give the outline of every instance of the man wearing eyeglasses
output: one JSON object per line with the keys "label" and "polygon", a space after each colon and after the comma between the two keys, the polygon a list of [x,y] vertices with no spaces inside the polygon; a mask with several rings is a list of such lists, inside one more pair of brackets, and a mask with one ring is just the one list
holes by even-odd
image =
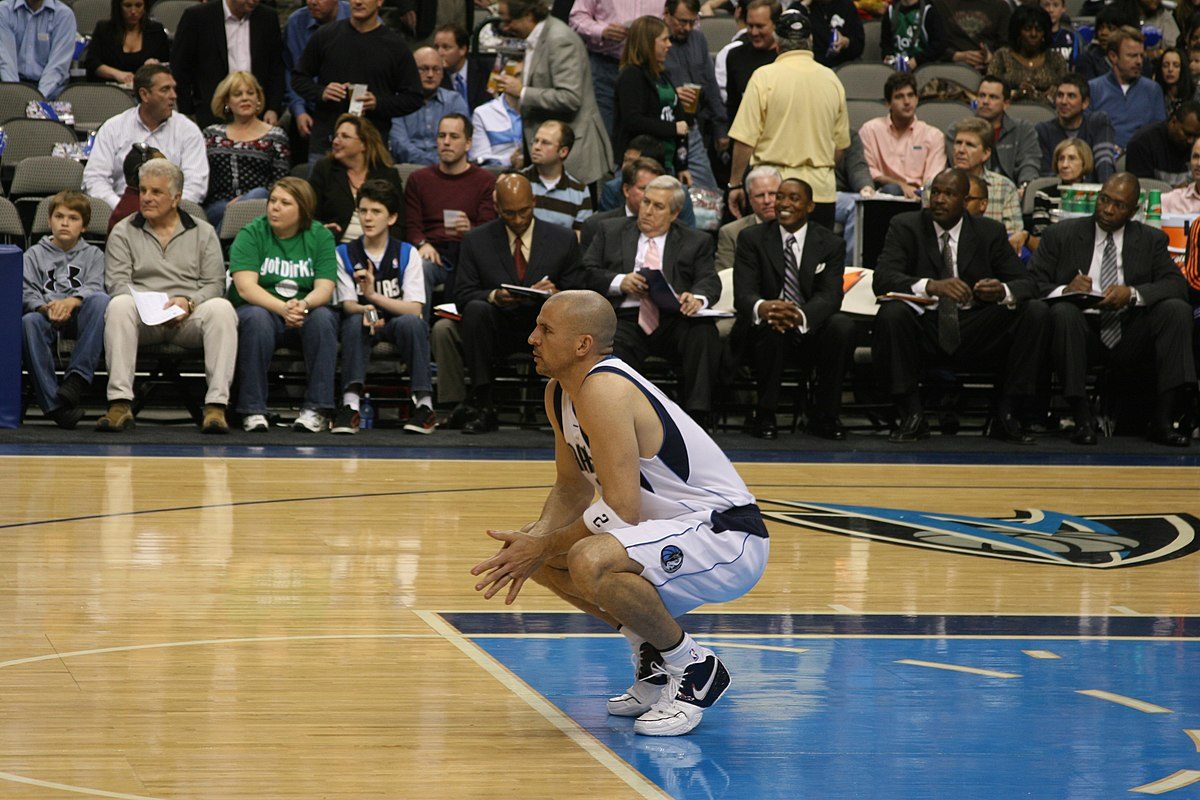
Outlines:
{"label": "man wearing eyeglasses", "polygon": [[389,139],[389,149],[398,164],[408,163],[429,166],[438,162],[438,150],[437,133],[440,120],[448,114],[457,113],[466,116],[470,114],[466,101],[457,92],[443,87],[444,69],[441,55],[433,47],[421,47],[413,54],[418,70],[423,98],[423,106],[410,114],[393,119]]}
{"label": "man wearing eyeglasses", "polygon": [[699,0],[667,0],[663,16],[673,44],[666,58],[666,72],[686,107],[697,109],[697,125],[690,126],[688,136],[688,166],[694,185],[719,191],[707,152],[704,131],[708,132],[718,151],[723,153],[729,147],[727,114],[716,79],[713,61],[705,35],[699,28]]}
{"label": "man wearing eyeglasses", "polygon": [[1096,445],[1097,431],[1085,388],[1088,364],[1100,362],[1110,366],[1114,375],[1125,378],[1142,375],[1148,365],[1153,367],[1154,399],[1147,439],[1166,446],[1185,447],[1191,442],[1187,430],[1174,430],[1173,420],[1186,388],[1196,384],[1196,372],[1191,350],[1192,309],[1187,302],[1187,283],[1168,251],[1168,238],[1163,232],[1132,220],[1139,207],[1140,182],[1131,172],[1113,174],[1103,185],[1092,217],[1062,221],[1046,229],[1030,266],[1040,293],[1053,303],[1050,313],[1050,358],[1076,422],[1071,442],[1081,445]]}

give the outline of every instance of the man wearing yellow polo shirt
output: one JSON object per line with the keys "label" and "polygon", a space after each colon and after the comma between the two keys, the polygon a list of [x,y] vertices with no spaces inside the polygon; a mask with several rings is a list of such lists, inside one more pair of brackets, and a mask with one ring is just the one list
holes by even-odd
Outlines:
{"label": "man wearing yellow polo shirt", "polygon": [[774,31],[780,53],[774,63],[761,67],[752,74],[729,134],[734,146],[728,198],[731,213],[740,218],[744,212],[741,205],[745,195],[742,181],[747,168],[768,165],[777,168],[785,178],[801,178],[811,186],[815,208],[809,217],[831,229],[834,223],[836,200],[835,166],[850,143],[848,116],[843,86],[831,70],[815,62],[812,51],[812,27],[806,12],[792,8],[780,16]]}

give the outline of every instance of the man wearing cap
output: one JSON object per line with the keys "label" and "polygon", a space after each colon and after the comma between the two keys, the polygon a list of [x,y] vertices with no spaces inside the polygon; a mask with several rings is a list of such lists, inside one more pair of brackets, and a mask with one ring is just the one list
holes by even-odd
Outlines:
{"label": "man wearing cap", "polygon": [[728,199],[730,211],[738,218],[744,213],[741,204],[745,194],[742,180],[748,166],[770,165],[776,167],[785,179],[798,177],[810,185],[815,206],[810,218],[831,229],[834,223],[836,200],[835,166],[850,143],[848,116],[844,88],[833,72],[815,62],[812,51],[812,29],[807,14],[799,9],[791,9],[780,16],[775,31],[780,53],[774,63],[761,67],[752,75],[730,131],[733,142],[733,158]]}

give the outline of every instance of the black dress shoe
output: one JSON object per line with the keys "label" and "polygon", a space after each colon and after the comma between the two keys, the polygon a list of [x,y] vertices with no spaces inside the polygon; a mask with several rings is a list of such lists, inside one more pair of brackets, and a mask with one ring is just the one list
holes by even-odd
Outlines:
{"label": "black dress shoe", "polygon": [[938,416],[940,433],[944,436],[954,436],[960,431],[960,421],[958,415],[951,411],[942,411]]}
{"label": "black dress shoe", "polygon": [[477,409],[465,403],[459,402],[453,409],[447,417],[447,421],[444,426],[448,429],[462,429],[466,423],[475,418],[478,414]]}
{"label": "black dress shoe", "polygon": [[1097,443],[1097,430],[1094,422],[1090,421],[1082,423],[1077,422],[1075,429],[1069,440],[1074,444],[1085,446],[1095,446]]}
{"label": "black dress shoe", "polygon": [[1032,436],[1025,432],[1017,419],[1010,414],[993,416],[988,433],[991,438],[1011,443],[1023,445],[1033,445],[1036,441]]}
{"label": "black dress shoe", "polygon": [[747,427],[747,432],[754,437],[766,440],[776,440],[778,433],[776,418],[773,413],[765,413],[759,412],[750,421]]}
{"label": "black dress shoe", "polygon": [[889,441],[896,443],[908,443],[930,438],[930,431],[925,419],[923,412],[915,412],[904,417],[898,426],[894,428],[889,437]]}
{"label": "black dress shoe", "polygon": [[461,432],[468,435],[476,435],[488,433],[498,430],[497,416],[493,408],[485,408],[479,410],[477,415],[473,418],[464,423]]}
{"label": "black dress shoe", "polygon": [[843,441],[846,437],[846,433],[845,429],[837,418],[831,419],[815,419],[809,422],[806,431],[810,434],[824,439],[836,441]]}
{"label": "black dress shoe", "polygon": [[1156,426],[1152,426],[1148,431],[1146,438],[1150,441],[1161,445],[1173,447],[1188,447],[1190,444],[1190,436],[1173,428],[1164,428]]}

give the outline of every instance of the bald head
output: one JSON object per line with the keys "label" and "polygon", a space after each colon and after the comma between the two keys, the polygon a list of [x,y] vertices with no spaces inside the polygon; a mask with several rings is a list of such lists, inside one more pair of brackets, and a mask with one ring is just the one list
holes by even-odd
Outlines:
{"label": "bald head", "polygon": [[497,178],[494,195],[495,203],[498,213],[514,236],[521,237],[532,223],[535,204],[534,194],[529,180],[522,175],[515,173],[506,173]]}
{"label": "bald head", "polygon": [[597,355],[607,355],[612,352],[617,320],[612,304],[604,297],[596,292],[588,290],[568,290],[556,294],[547,300],[543,307],[543,311],[549,311],[558,322],[575,336],[591,335],[594,342],[593,352]]}
{"label": "bald head", "polygon": [[435,92],[442,82],[444,74],[444,69],[442,59],[439,53],[433,47],[422,47],[413,52],[413,57],[419,72],[419,77],[423,91],[428,96]]}

